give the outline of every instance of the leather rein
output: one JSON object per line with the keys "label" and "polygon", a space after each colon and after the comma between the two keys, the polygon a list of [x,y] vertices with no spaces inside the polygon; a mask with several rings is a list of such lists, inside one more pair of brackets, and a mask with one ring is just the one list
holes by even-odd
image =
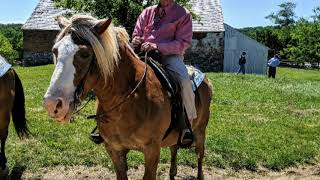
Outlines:
{"label": "leather rein", "polygon": [[[144,62],[145,64],[143,76],[142,77],[133,90],[132,90],[126,95],[124,99],[114,106],[108,110],[100,114],[85,116],[86,119],[93,119],[97,120],[107,116],[107,114],[113,111],[118,108],[126,102],[137,90],[140,86],[144,80],[146,76],[147,72],[147,64],[148,52],[145,53]],[[92,64],[93,60],[91,60],[90,64],[86,73],[82,79],[79,84],[76,88],[76,90],[74,94],[74,109],[78,109],[71,115],[73,116],[78,114],[79,115],[80,115],[80,111],[86,107],[89,103],[91,101],[95,98],[94,97],[92,94],[87,101],[83,106],[79,108],[80,104],[81,106],[80,94],[83,92],[84,88],[84,82],[88,74],[92,67]]]}

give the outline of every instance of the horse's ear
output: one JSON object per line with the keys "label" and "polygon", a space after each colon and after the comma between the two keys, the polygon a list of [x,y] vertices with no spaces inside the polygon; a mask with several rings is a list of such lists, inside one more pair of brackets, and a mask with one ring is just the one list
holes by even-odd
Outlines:
{"label": "horse's ear", "polygon": [[92,29],[97,35],[100,35],[104,33],[110,25],[112,21],[112,20],[110,17],[109,19],[105,19],[101,20],[96,24],[94,26]]}
{"label": "horse's ear", "polygon": [[70,24],[69,22],[65,17],[61,16],[58,16],[54,19],[57,21],[60,28],[63,29]]}

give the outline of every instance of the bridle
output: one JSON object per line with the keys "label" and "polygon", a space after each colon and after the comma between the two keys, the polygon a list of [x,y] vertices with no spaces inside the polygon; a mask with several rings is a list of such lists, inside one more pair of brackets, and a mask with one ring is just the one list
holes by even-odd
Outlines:
{"label": "bridle", "polygon": [[[145,63],[144,72],[142,77],[133,90],[132,90],[128,93],[127,94],[124,99],[114,106],[108,110],[100,114],[85,116],[87,120],[88,119],[93,119],[98,120],[104,117],[109,113],[120,107],[123,104],[135,93],[140,86],[144,80],[146,76],[147,72],[147,66],[148,52],[145,52],[144,63]],[[92,59],[89,66],[87,71],[83,78],[81,79],[79,84],[76,88],[74,95],[74,109],[78,109],[72,114],[75,115],[79,115],[80,111],[86,107],[89,103],[91,101],[95,98],[94,97],[92,94],[87,101],[83,106],[79,108],[79,107],[81,104],[80,96],[82,92],[83,94],[84,88],[84,82],[93,65],[92,66],[94,59]]]}
{"label": "bridle", "polygon": [[85,74],[81,80],[80,80],[79,84],[76,88],[74,95],[74,99],[73,104],[75,111],[72,115],[76,115],[80,113],[80,111],[86,107],[89,103],[91,101],[94,99],[94,95],[91,95],[85,104],[81,107],[80,108],[81,103],[80,96],[83,92],[84,90],[84,82],[91,69],[93,65],[92,66],[95,57],[92,58],[94,59],[91,59],[89,66]]}

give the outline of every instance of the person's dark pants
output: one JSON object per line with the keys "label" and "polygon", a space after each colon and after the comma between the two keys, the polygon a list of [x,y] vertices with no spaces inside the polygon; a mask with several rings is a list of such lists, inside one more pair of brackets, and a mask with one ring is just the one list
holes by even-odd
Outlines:
{"label": "person's dark pants", "polygon": [[245,64],[241,64],[239,69],[237,73],[238,75],[241,71],[243,75],[244,73],[245,75]]}
{"label": "person's dark pants", "polygon": [[270,65],[269,70],[268,77],[271,78],[269,77],[275,78],[276,74],[276,67],[271,67]]}

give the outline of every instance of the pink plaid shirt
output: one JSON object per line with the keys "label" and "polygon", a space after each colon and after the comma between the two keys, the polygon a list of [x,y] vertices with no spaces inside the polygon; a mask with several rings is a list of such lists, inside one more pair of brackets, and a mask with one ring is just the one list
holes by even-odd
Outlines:
{"label": "pink plaid shirt", "polygon": [[[192,39],[192,18],[191,13],[184,8],[175,3],[170,6],[163,8],[157,6],[157,5],[146,8],[140,15],[137,20],[135,28],[133,34],[133,38],[136,36],[143,37],[145,42],[149,42],[156,43],[159,51],[164,55],[183,55],[186,49],[191,45]],[[165,14],[163,14],[163,9],[165,10]],[[159,17],[164,16],[161,18]]]}

